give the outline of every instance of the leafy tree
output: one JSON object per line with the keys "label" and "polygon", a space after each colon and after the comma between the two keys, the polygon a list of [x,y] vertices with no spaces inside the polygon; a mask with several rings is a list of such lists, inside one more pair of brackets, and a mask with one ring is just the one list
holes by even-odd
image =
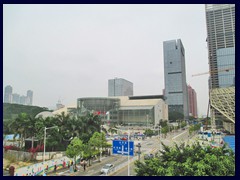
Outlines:
{"label": "leafy tree", "polygon": [[75,137],[68,146],[66,152],[67,157],[72,158],[73,158],[76,163],[76,157],[80,155],[84,150],[84,145],[82,141],[78,138]]}
{"label": "leafy tree", "polygon": [[28,115],[26,113],[23,113],[19,114],[17,118],[8,126],[12,127],[10,128],[15,132],[14,139],[18,133],[20,136],[20,148],[23,148],[23,143],[27,136],[28,130],[27,131],[28,123]]}
{"label": "leafy tree", "polygon": [[150,137],[154,135],[156,133],[154,131],[150,129],[146,129],[144,133],[146,136]]}
{"label": "leafy tree", "polygon": [[[91,138],[90,139],[88,143],[90,146],[94,148],[95,151],[96,149],[96,153],[101,153],[99,152],[103,150],[101,149],[107,146],[107,141],[105,135],[105,133],[104,132],[100,133],[99,132],[95,132]],[[100,162],[100,157],[99,160]]]}
{"label": "leafy tree", "polygon": [[143,162],[137,161],[135,162],[136,168],[135,170],[138,176],[235,176],[235,155],[232,150],[225,146],[217,148],[213,148],[209,146],[203,147],[197,142],[193,143],[195,144],[190,145],[186,145],[183,143],[179,145],[175,144],[175,146],[171,147],[167,146],[162,143],[163,149],[155,158],[146,160]]}
{"label": "leafy tree", "polygon": [[192,133],[199,130],[201,126],[200,124],[194,124],[196,125],[191,125],[189,128],[189,134],[192,135]]}
{"label": "leafy tree", "polygon": [[161,134],[164,134],[165,138],[169,130],[168,126],[165,126],[161,128]]}
{"label": "leafy tree", "polygon": [[39,113],[43,111],[49,111],[48,108],[44,107],[33,106],[17,104],[5,103],[3,103],[3,119],[6,120],[14,120],[19,114],[24,113],[28,114],[29,115],[32,117],[34,117]]}

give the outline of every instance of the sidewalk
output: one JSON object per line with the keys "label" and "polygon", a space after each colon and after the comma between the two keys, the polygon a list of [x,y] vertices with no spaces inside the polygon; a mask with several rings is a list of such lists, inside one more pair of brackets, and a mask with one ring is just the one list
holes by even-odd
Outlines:
{"label": "sidewalk", "polygon": [[78,168],[77,172],[74,172],[70,173],[70,171],[68,167],[59,169],[58,168],[56,172],[51,171],[53,172],[49,172],[48,171],[47,176],[89,176],[94,173],[96,172],[92,171],[94,168],[95,167],[101,164],[104,164],[106,160],[107,157],[103,157],[101,162],[100,163],[98,159],[91,162],[91,166],[87,166],[85,172],[83,168],[80,164],[77,164],[77,168]]}

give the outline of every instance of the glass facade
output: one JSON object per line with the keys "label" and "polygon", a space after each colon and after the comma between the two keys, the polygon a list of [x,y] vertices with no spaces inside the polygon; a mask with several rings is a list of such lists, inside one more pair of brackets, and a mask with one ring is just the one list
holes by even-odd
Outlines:
{"label": "glass facade", "polygon": [[[235,84],[235,70],[228,71],[230,72],[224,71],[226,72],[220,70],[224,67],[229,67],[232,62],[233,54],[233,49],[230,48],[235,48],[235,4],[206,4],[205,7],[206,16],[207,36],[208,53],[209,65],[210,76],[209,83],[209,92],[211,93],[212,90],[217,88],[226,87],[230,86],[231,84]],[[217,110],[211,106],[211,114],[213,127],[215,126],[214,123],[216,123],[216,127],[220,128],[223,120],[227,120],[227,118]],[[235,55],[234,60],[235,62]]]}
{"label": "glass facade", "polygon": [[[97,97],[95,98],[78,98],[77,103],[77,111],[78,115],[85,115],[88,113],[92,113],[100,115],[103,122],[110,124],[127,125],[129,124],[133,125],[149,127],[157,124],[160,119],[168,120],[168,115],[166,109],[165,111],[166,106],[165,102],[161,99],[155,100],[154,104],[151,99],[147,100],[146,98],[144,99],[146,103],[143,103],[143,101],[138,99],[130,99],[129,97],[121,99],[122,98],[103,98]],[[126,104],[131,104],[131,103],[135,105],[130,106]],[[142,101],[139,105],[138,101]],[[125,104],[122,104],[124,102]]]}
{"label": "glass facade", "polygon": [[[95,113],[101,116],[103,121],[108,121],[117,123],[118,118],[117,117],[120,100],[116,98],[79,98],[77,101],[77,110],[79,115],[83,115],[89,112],[94,113]],[[108,115],[109,114],[111,115]]]}
{"label": "glass facade", "polygon": [[125,125],[127,125],[127,123],[131,123],[132,125],[143,126],[149,126],[149,127],[153,125],[154,123],[154,107],[134,107],[128,108],[124,107],[119,109],[119,123]]}
{"label": "glass facade", "polygon": [[133,94],[133,83],[131,83],[131,82],[121,78],[114,78],[116,79],[112,79],[108,80],[108,96],[132,96]]}
{"label": "glass facade", "polygon": [[211,83],[209,88],[219,88],[221,83],[223,83],[219,78],[218,72],[219,68],[219,63],[217,55],[217,51],[222,49],[227,48],[235,47],[235,5],[233,4],[207,4],[205,7],[206,13],[207,33],[207,37],[209,60],[209,65],[211,74],[210,79],[211,77],[210,83]]}
{"label": "glass facade", "polygon": [[185,60],[185,52],[184,48],[180,39],[176,40],[172,40],[163,42],[164,56],[164,69],[165,91],[165,96],[167,97],[166,101],[168,105],[169,108],[169,112],[173,111],[177,111],[183,114],[185,119],[188,119],[189,112],[188,107],[188,98],[186,81]]}
{"label": "glass facade", "polygon": [[[231,48],[226,48],[218,49],[217,51],[217,55],[218,69],[225,69],[235,67],[235,48],[233,47]],[[235,85],[235,69],[231,69],[231,70],[219,72],[218,75],[219,83],[219,87],[227,87]]]}

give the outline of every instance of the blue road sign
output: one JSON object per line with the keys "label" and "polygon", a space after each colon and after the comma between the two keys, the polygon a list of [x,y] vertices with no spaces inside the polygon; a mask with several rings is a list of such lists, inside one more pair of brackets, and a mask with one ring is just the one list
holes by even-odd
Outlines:
{"label": "blue road sign", "polygon": [[[113,140],[112,148],[112,152],[113,154],[128,155],[128,152],[130,156],[134,156],[134,141],[130,141],[118,140]],[[128,150],[128,141],[129,143],[129,153]]]}

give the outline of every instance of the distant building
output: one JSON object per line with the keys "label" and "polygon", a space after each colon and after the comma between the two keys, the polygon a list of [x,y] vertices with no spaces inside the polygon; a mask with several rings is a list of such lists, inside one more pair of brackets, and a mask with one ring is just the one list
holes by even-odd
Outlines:
{"label": "distant building", "polygon": [[160,95],[152,95],[148,96],[129,96],[107,97],[95,97],[77,98],[77,114],[82,115],[89,113],[93,113],[98,114],[101,118],[103,122],[111,124],[117,124],[128,125],[128,124],[146,127],[150,127],[157,126],[161,120],[164,121],[168,121],[168,107],[165,101],[164,96]]}
{"label": "distant building", "polygon": [[109,97],[114,96],[133,96],[133,83],[124,79],[120,78],[114,78],[116,79],[112,79],[108,80],[108,95]]}
{"label": "distant building", "polygon": [[29,90],[27,92],[27,96],[22,95],[22,96],[16,93],[13,94],[12,91],[13,93],[13,88],[9,85],[5,87],[4,99],[4,103],[12,103],[26,105],[32,105],[33,99],[33,91]]}
{"label": "distant building", "polygon": [[197,95],[195,90],[189,85],[188,86],[188,96],[189,104],[188,102],[189,106],[189,115],[194,117],[195,118],[199,117],[198,116],[197,109]]}
{"label": "distant building", "polygon": [[33,99],[33,91],[29,90],[27,91],[27,95],[26,102],[27,100],[26,104],[28,105],[32,105]]}
{"label": "distant building", "polygon": [[15,93],[13,94],[12,95],[12,103],[19,104],[20,104],[20,95],[16,93]]}
{"label": "distant building", "polygon": [[20,104],[25,105],[26,105],[26,99],[27,97],[23,95],[21,96],[20,97]]}
{"label": "distant building", "polygon": [[58,110],[65,107],[61,102],[60,99],[56,105],[57,110]]}
{"label": "distant building", "polygon": [[11,86],[9,85],[5,87],[4,98],[4,102],[7,103],[12,103],[12,92],[13,90]]}
{"label": "distant building", "polygon": [[166,103],[168,104],[169,112],[178,112],[183,114],[184,115],[184,119],[187,120],[189,115],[188,102],[188,96],[186,80],[185,58],[185,52],[184,47],[180,39],[177,40],[163,41],[164,59],[164,72],[165,88],[164,95],[166,98]]}

